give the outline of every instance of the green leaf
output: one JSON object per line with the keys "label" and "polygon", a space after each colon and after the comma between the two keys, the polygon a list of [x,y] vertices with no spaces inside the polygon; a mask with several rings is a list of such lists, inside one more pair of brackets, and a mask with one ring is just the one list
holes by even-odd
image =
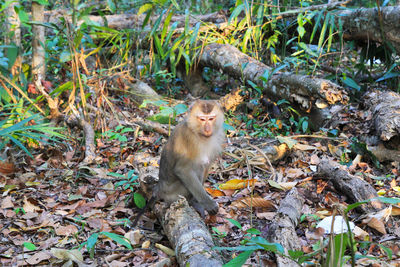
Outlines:
{"label": "green leaf", "polygon": [[107,172],[107,175],[116,177],[121,178],[126,178],[126,176],[125,175],[113,172],[109,172],[108,174]]}
{"label": "green leaf", "polygon": [[378,82],[388,79],[398,77],[400,76],[400,73],[394,72],[389,72],[387,73],[381,77],[376,80],[376,82]]}
{"label": "green leaf", "polygon": [[227,218],[227,220],[240,229],[242,229],[242,228],[241,224],[237,221],[233,219]]}
{"label": "green leaf", "polygon": [[235,131],[235,128],[229,124],[225,123],[223,123],[223,127],[225,131]]}
{"label": "green leaf", "polygon": [[157,20],[155,22],[149,35],[149,36],[154,37],[155,34],[158,29],[164,14],[167,11],[163,10],[161,13],[161,14]]}
{"label": "green leaf", "polygon": [[48,1],[46,0],[35,0],[32,2],[35,2],[39,4],[44,6],[49,5]]}
{"label": "green leaf", "polygon": [[246,246],[229,247],[213,247],[214,250],[218,250],[218,251],[222,250],[233,251],[247,251],[251,250],[252,251],[260,249],[262,249],[262,247],[257,245],[244,245]]}
{"label": "green leaf", "polygon": [[[168,30],[171,19],[174,13],[173,11],[170,11],[167,16],[165,20],[164,20],[162,33],[161,36],[161,44],[163,44],[165,36],[167,35]],[[172,28],[171,31],[173,32]]]}
{"label": "green leaf", "polygon": [[180,103],[181,104],[177,104],[173,109],[174,109],[176,115],[179,115],[185,113],[188,109],[187,105]]}
{"label": "green leaf", "polygon": [[359,91],[361,88],[354,80],[348,77],[344,78],[341,78],[341,81],[348,86]]}
{"label": "green leaf", "polygon": [[265,239],[259,236],[254,236],[256,237],[252,237],[250,241],[255,243],[260,246],[262,246],[265,250],[270,251],[276,253],[284,254],[284,250],[283,246],[277,243],[271,243],[269,242]]}
{"label": "green leaf", "polygon": [[228,20],[228,24],[230,24],[233,19],[237,18],[239,14],[243,11],[244,7],[244,4],[242,4],[238,5],[232,12],[231,15]]}
{"label": "green leaf", "polygon": [[29,242],[24,242],[23,245],[25,248],[31,251],[33,251],[37,249],[37,248],[33,243]]}
{"label": "green leaf", "polygon": [[175,118],[174,113],[174,109],[171,107],[160,107],[160,112],[154,115],[147,118],[147,119],[158,122],[164,124],[168,124],[174,122]]}
{"label": "green leaf", "polygon": [[380,244],[378,246],[383,250],[384,250],[387,255],[388,259],[391,260],[392,260],[393,252],[390,248],[387,247]]}
{"label": "green leaf", "polygon": [[277,140],[278,139],[280,143],[283,143],[287,144],[290,149],[298,142],[296,140],[289,137],[279,136],[277,136]]}
{"label": "green leaf", "polygon": [[135,192],[134,195],[134,202],[137,207],[141,209],[143,209],[146,205],[146,199],[139,193]]}
{"label": "green leaf", "polygon": [[275,181],[273,180],[267,180],[269,184],[269,185],[273,187],[284,191],[285,189]]}
{"label": "green leaf", "polygon": [[313,31],[310,38],[310,43],[312,43],[314,36],[319,26],[319,24],[321,20],[322,16],[325,12],[325,10],[320,10],[322,11],[319,11],[317,19],[313,28]]}
{"label": "green leaf", "polygon": [[119,244],[124,246],[129,249],[132,249],[132,247],[130,243],[126,240],[126,238],[120,235],[114,233],[106,232],[100,232],[100,234],[102,234],[107,237],[108,237]]}
{"label": "green leaf", "polygon": [[226,267],[239,267],[243,265],[254,251],[255,250],[248,250],[250,251],[245,251],[241,253],[236,257],[227,263],[222,266]]}
{"label": "green leaf", "polygon": [[378,200],[384,203],[389,204],[395,205],[400,203],[400,199],[398,198],[394,198],[380,197],[376,197],[378,198],[374,198],[370,200]]}
{"label": "green leaf", "polygon": [[15,10],[18,15],[21,22],[21,23],[26,24],[30,21],[30,17],[29,17],[28,13],[26,13],[23,9],[23,7],[21,7],[17,6],[16,8],[15,6]]}
{"label": "green leaf", "polygon": [[242,52],[245,53],[247,52],[247,45],[248,41],[250,38],[253,31],[253,27],[252,29],[251,27],[247,29],[243,37],[243,40],[241,45],[242,49]]}
{"label": "green leaf", "polygon": [[95,233],[93,234],[88,238],[86,244],[87,242],[87,250],[89,251],[91,259],[92,258],[94,257],[94,249],[98,239],[99,233]]}
{"label": "green leaf", "polygon": [[304,120],[302,124],[302,129],[303,133],[306,133],[308,129],[308,121],[306,120]]}
{"label": "green leaf", "polygon": [[15,1],[16,0],[8,0],[6,1],[0,5],[0,12],[1,12],[7,8],[11,3]]}
{"label": "green leaf", "polygon": [[60,60],[60,62],[64,63],[72,60],[72,56],[70,52],[66,50],[62,52],[61,52],[59,60]]}
{"label": "green leaf", "polygon": [[252,228],[249,229],[245,232],[256,235],[262,234],[261,233],[258,229]]}
{"label": "green leaf", "polygon": [[296,259],[297,259],[304,255],[304,252],[300,250],[294,250],[296,251],[290,250],[288,250],[288,253],[291,258]]}
{"label": "green leaf", "polygon": [[332,250],[328,248],[327,258],[327,262],[332,262],[333,266],[337,266],[339,267],[343,265],[342,259],[346,250],[349,245],[349,238],[347,233],[343,233],[335,236],[333,240],[333,245],[331,242],[330,246],[334,246],[333,255],[332,254]]}
{"label": "green leaf", "polygon": [[194,30],[191,36],[189,44],[192,45],[197,39],[198,34],[201,23],[200,22],[196,23],[196,24],[194,28]]}
{"label": "green leaf", "polygon": [[14,45],[13,45],[4,46],[7,48],[8,68],[9,69],[11,69],[15,62],[18,55],[18,47]]}
{"label": "green leaf", "polygon": [[348,205],[346,209],[345,208],[345,213],[349,212],[349,211],[362,205],[363,204],[365,204],[371,201],[371,199],[367,199],[369,200],[366,200],[358,202]]}
{"label": "green leaf", "polygon": [[33,158],[33,156],[21,142],[12,136],[8,134],[4,135],[7,137],[13,142],[21,149],[26,153],[32,158]]}
{"label": "green leaf", "polygon": [[113,0],[107,0],[107,5],[109,9],[112,13],[115,13],[116,12],[116,8],[115,4]]}
{"label": "green leaf", "polygon": [[325,20],[322,28],[321,31],[318,43],[318,50],[321,51],[322,51],[321,48],[323,44],[325,37],[325,35],[327,27],[330,17],[330,13],[327,13],[325,17]]}
{"label": "green leaf", "polygon": [[170,28],[170,29],[166,38],[165,41],[161,42],[163,43],[163,47],[164,49],[168,47],[170,42],[170,40],[174,32],[178,25],[178,21],[174,22]]}
{"label": "green leaf", "polygon": [[164,51],[163,51],[161,43],[157,35],[154,35],[153,38],[154,42],[157,52],[161,57],[161,59],[164,59],[165,58]]}
{"label": "green leaf", "polygon": [[300,38],[302,38],[306,32],[305,28],[301,26],[298,26],[297,29],[298,35],[299,33]]}
{"label": "green leaf", "polygon": [[318,55],[312,50],[303,42],[299,42],[298,44],[300,48],[304,50],[304,51],[310,55],[312,55],[314,57],[318,57]]}
{"label": "green leaf", "polygon": [[137,13],[137,15],[139,15],[146,12],[147,11],[153,7],[153,4],[149,3],[145,3],[147,4],[142,5],[139,9]]}

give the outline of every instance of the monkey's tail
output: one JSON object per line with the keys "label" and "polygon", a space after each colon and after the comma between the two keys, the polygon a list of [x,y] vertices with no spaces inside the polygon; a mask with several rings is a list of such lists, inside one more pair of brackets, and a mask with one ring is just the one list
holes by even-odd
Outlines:
{"label": "monkey's tail", "polygon": [[152,196],[148,202],[146,203],[145,207],[140,210],[132,224],[132,228],[136,227],[137,224],[142,215],[151,207],[155,204],[156,198],[155,196]]}

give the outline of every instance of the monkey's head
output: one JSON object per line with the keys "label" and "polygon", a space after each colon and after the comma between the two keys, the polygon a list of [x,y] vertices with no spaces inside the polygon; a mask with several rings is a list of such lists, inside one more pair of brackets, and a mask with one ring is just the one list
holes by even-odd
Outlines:
{"label": "monkey's head", "polygon": [[198,133],[202,137],[208,138],[217,132],[221,131],[224,119],[224,115],[221,107],[217,101],[213,100],[197,100],[191,107],[187,119],[188,125],[194,133]]}

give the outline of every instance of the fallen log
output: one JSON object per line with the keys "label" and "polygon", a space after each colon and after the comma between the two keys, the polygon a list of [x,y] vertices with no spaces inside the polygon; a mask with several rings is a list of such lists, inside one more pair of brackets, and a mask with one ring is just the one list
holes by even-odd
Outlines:
{"label": "fallen log", "polygon": [[198,214],[188,203],[184,197],[182,197],[176,201],[168,208],[161,204],[156,204],[154,210],[154,211],[162,226],[171,244],[174,248],[179,266],[222,266],[222,260],[220,256],[216,251],[212,249],[215,246],[213,242],[212,237],[203,221]]}
{"label": "fallen log", "polygon": [[[153,209],[153,211],[159,221],[175,252],[179,266],[222,266],[223,262],[220,256],[216,251],[212,249],[215,245],[209,232],[204,222],[195,210],[190,206],[185,198],[183,197],[173,203],[168,207],[163,203],[156,203]],[[149,167],[141,171],[140,180],[140,187],[147,197],[152,196],[152,189],[158,180],[158,169],[154,167]]]}
{"label": "fallen log", "polygon": [[200,65],[207,66],[216,69],[220,69],[232,76],[253,82],[262,88],[265,95],[273,100],[286,99],[299,107],[310,116],[311,120],[317,128],[321,126],[331,118],[333,112],[330,108],[335,104],[346,104],[348,100],[347,93],[339,86],[327,80],[303,75],[298,75],[290,73],[277,73],[273,75],[265,82],[260,78],[266,73],[272,73],[272,69],[264,64],[246,55],[231,45],[219,44],[215,43],[206,46],[203,53],[200,58]]}
{"label": "fallen log", "polygon": [[[280,206],[277,213],[274,217],[273,222],[267,226],[267,231],[264,237],[270,242],[280,243],[285,249],[285,254],[288,255],[288,250],[301,250],[301,244],[299,239],[296,233],[296,228],[299,219],[301,215],[301,211],[305,201],[296,188],[292,188],[288,193],[285,198],[281,201]],[[295,267],[299,266],[297,263],[290,259],[276,254],[276,261],[278,267]]]}
{"label": "fallen log", "polygon": [[364,99],[364,103],[369,109],[372,114],[372,128],[375,132],[378,137],[383,141],[389,141],[395,137],[399,137],[400,133],[400,95],[394,92],[389,92],[373,91],[365,95]]}
{"label": "fallen log", "polygon": [[[319,178],[326,179],[332,182],[337,191],[345,195],[354,203],[378,197],[376,190],[367,182],[360,178],[356,176],[352,175],[345,170],[343,166],[328,159],[323,159],[318,166],[318,169],[315,176]],[[378,201],[372,201],[367,204],[363,204],[357,208],[360,211],[366,213],[372,212],[382,208],[382,203]]]}
{"label": "fallen log", "polygon": [[341,20],[343,24],[343,28],[345,32],[344,38],[350,40],[363,40],[368,42],[371,41],[382,43],[386,41],[391,43],[398,53],[400,52],[400,6],[387,6],[389,7],[375,8],[370,8],[348,9],[337,12],[337,20]]}
{"label": "fallen log", "polygon": [[[106,26],[112,29],[120,30],[125,29],[134,29],[142,26],[146,16],[146,14],[140,14],[140,15],[128,13],[129,14],[115,14],[111,15],[99,16],[91,15],[86,17],[85,20],[82,19],[77,22],[78,25],[82,24],[87,19],[96,25],[102,26]],[[222,23],[227,21],[227,18],[224,12],[213,12],[213,13],[201,15],[193,15],[189,16],[188,22],[189,26],[193,26],[197,23],[207,23],[205,22],[214,23]],[[70,10],[54,10],[45,12],[45,21],[56,24],[60,24],[60,17],[64,17],[67,21],[71,22]],[[171,18],[170,23],[178,22],[178,27],[184,27],[185,25],[186,15],[173,15]],[[158,15],[150,18],[152,24],[160,17]],[[161,28],[165,19],[168,16],[165,14],[160,24]]]}
{"label": "fallen log", "polygon": [[154,89],[144,82],[133,78],[127,75],[117,75],[111,78],[111,86],[118,88],[123,91],[129,94],[130,98],[134,101],[137,106],[139,106],[146,100],[159,100],[162,98]]}

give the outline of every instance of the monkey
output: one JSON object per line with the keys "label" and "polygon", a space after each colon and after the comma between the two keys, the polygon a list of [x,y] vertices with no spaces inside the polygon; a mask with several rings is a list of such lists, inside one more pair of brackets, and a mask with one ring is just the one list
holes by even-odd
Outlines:
{"label": "monkey", "polygon": [[[159,174],[159,180],[154,189],[152,198],[149,201],[147,206],[152,206],[156,200],[160,200],[170,204],[178,199],[179,194],[184,196],[193,207],[204,217],[206,209],[209,214],[214,215],[218,212],[218,205],[205,190],[203,185],[208,175],[208,170],[210,165],[222,151],[222,145],[225,139],[225,133],[223,129],[224,115],[222,108],[216,100],[197,100],[191,106],[185,119],[176,126],[169,139],[163,149],[161,154]],[[140,216],[145,212],[144,208],[137,216],[133,224],[135,226]]]}

